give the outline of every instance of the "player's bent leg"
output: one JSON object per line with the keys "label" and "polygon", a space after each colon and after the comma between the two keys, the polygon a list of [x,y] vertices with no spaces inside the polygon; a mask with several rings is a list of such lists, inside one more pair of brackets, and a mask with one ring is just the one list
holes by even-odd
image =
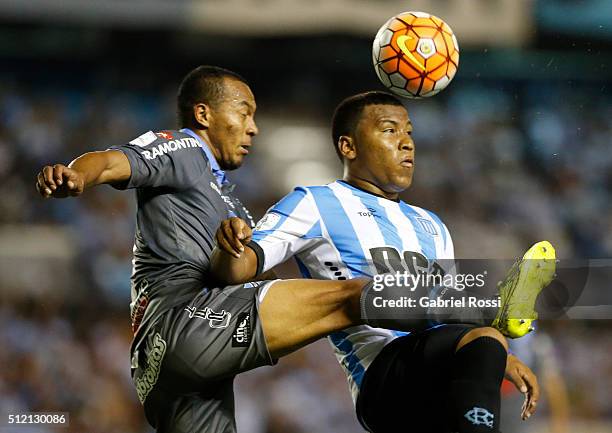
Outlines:
{"label": "player's bent leg", "polygon": [[447,404],[448,415],[452,422],[453,428],[460,433],[499,432],[501,402],[500,389],[505,370],[507,357],[507,342],[503,336],[497,329],[487,327],[473,329],[464,334],[457,344],[455,350]]}
{"label": "player's bent leg", "polygon": [[472,325],[451,324],[439,326],[398,338],[383,348],[366,371],[361,387],[357,405],[359,419],[371,433],[385,433],[398,430],[397,426],[405,424],[407,419],[413,431],[429,433],[471,433],[482,432],[497,433],[499,424],[499,404],[500,387],[506,364],[506,350],[497,330],[489,328],[477,328]]}
{"label": "player's bent leg", "polygon": [[384,433],[400,431],[399,425],[418,433],[453,433],[457,431],[449,424],[445,399],[448,394],[456,346],[462,337],[471,330],[475,329],[473,325],[452,324],[439,326],[397,338],[385,346],[367,369],[361,384],[357,404],[358,417],[366,429],[373,433]]}
{"label": "player's bent leg", "polygon": [[360,316],[360,299],[362,291],[368,280],[364,279],[354,279],[341,281],[303,280],[278,280],[271,284],[260,300],[259,314],[268,348],[271,354],[275,358],[281,357],[333,332],[362,323]]}

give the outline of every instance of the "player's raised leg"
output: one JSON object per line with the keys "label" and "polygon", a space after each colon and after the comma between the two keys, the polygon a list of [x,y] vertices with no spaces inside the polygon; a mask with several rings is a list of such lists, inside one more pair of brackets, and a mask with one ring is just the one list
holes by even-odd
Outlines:
{"label": "player's raised leg", "polygon": [[270,353],[276,358],[285,355],[335,331],[341,330],[361,323],[359,303],[362,290],[368,284],[368,279],[354,279],[343,281],[301,280],[279,280],[270,285],[266,293],[262,293],[263,298],[259,307],[259,314]]}
{"label": "player's raised leg", "polygon": [[397,339],[385,347],[368,369],[363,380],[357,404],[358,416],[366,429],[374,433],[384,433],[397,430],[397,426],[409,419],[409,427],[416,432],[474,433],[483,432],[497,433],[499,424],[499,386],[504,376],[523,389],[528,399],[523,415],[524,419],[533,413],[538,396],[538,386],[534,374],[513,355],[507,356],[507,343],[504,336],[493,328],[459,324],[452,324],[431,328],[425,331],[412,333]]}
{"label": "player's raised leg", "polygon": [[[491,325],[491,319],[478,311],[474,311],[440,320],[429,309],[418,304],[411,308],[382,310],[377,318],[367,318],[365,304],[372,304],[372,280],[360,278],[351,280],[338,281],[306,280],[279,280],[268,286],[267,290],[260,295],[259,314],[269,351],[274,358],[285,355],[335,331],[362,324],[391,329],[410,331],[423,330],[440,323],[472,323],[479,326]],[[551,279],[549,267],[539,267],[530,265],[529,269],[520,272],[526,273],[531,277],[514,285],[514,290],[507,297],[496,317],[499,317],[508,305],[524,303],[524,297],[534,298]],[[493,333],[506,349],[507,344],[498,330],[486,327]],[[519,306],[513,306],[515,312]]]}

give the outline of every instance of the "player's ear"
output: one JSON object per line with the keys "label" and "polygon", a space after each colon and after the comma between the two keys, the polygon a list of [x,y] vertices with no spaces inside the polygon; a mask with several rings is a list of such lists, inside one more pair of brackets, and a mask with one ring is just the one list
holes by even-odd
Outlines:
{"label": "player's ear", "polygon": [[202,128],[206,129],[209,127],[210,121],[211,111],[208,105],[202,103],[198,103],[193,106],[193,110],[194,118],[197,124],[201,126]]}
{"label": "player's ear", "polygon": [[355,143],[352,137],[343,135],[339,137],[337,145],[340,153],[343,157],[349,160],[355,159],[357,155]]}

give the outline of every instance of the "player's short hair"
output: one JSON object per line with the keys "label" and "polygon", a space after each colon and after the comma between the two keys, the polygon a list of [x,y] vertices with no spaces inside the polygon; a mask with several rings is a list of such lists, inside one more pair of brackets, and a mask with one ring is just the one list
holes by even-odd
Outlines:
{"label": "player's short hair", "polygon": [[380,91],[368,91],[351,96],[343,100],[336,108],[332,120],[332,137],[335,150],[340,159],[343,159],[338,146],[339,137],[344,135],[349,136],[354,135],[355,129],[359,121],[364,108],[370,105],[384,105],[403,106],[400,100],[396,97],[389,93]]}
{"label": "player's short hair", "polygon": [[182,128],[188,126],[192,123],[193,115],[193,107],[195,104],[202,103],[213,106],[219,103],[223,96],[224,92],[224,88],[223,83],[224,79],[234,79],[242,82],[248,85],[248,82],[240,75],[232,71],[220,67],[214,66],[203,65],[194,69],[187,74],[182,81],[179,87],[177,95],[177,117]]}

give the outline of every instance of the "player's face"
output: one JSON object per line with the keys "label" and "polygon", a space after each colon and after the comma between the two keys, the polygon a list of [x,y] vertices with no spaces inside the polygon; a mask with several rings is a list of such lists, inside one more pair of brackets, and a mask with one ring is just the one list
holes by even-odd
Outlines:
{"label": "player's face", "polygon": [[364,108],[355,132],[356,157],[350,169],[353,176],[357,176],[374,184],[386,193],[399,193],[411,185],[413,176],[415,147],[412,137],[412,125],[407,112],[403,106],[383,105],[369,105]]}
{"label": "player's face", "polygon": [[250,88],[243,82],[233,79],[224,79],[224,94],[221,101],[211,108],[211,115],[208,130],[208,137],[216,150],[216,155],[221,169],[230,170],[238,168],[242,165],[244,157],[249,153],[249,149],[252,143],[252,138],[259,132],[254,120],[256,108],[255,98]]}

